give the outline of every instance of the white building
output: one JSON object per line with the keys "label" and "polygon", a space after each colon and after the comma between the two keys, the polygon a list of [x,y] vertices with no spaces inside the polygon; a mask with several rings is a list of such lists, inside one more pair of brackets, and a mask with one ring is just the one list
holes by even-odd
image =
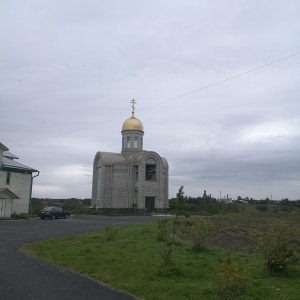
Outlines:
{"label": "white building", "polygon": [[[39,175],[39,171],[24,165],[15,160],[19,158],[7,150],[10,150],[0,142],[0,217],[9,217],[13,214],[28,213],[30,204],[32,190],[33,178]],[[37,174],[33,176],[34,173],[38,173]]]}

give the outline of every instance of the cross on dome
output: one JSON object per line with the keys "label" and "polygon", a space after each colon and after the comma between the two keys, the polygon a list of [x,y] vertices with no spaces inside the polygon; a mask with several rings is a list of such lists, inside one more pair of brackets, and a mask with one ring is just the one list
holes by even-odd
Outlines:
{"label": "cross on dome", "polygon": [[133,105],[131,105],[132,109],[132,113],[131,117],[124,122],[122,127],[122,131],[135,130],[137,130],[143,132],[143,125],[141,121],[135,117],[134,113],[136,101],[133,99],[129,102]]}
{"label": "cross on dome", "polygon": [[133,99],[135,98],[133,98],[130,103],[132,103],[132,114],[134,114],[135,107],[134,106],[136,103],[137,102]]}

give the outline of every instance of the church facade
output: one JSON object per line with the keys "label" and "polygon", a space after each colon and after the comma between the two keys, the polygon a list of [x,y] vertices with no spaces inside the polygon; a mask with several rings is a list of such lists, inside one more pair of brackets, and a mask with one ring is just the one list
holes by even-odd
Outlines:
{"label": "church facade", "polygon": [[132,100],[132,116],[124,122],[122,128],[122,147],[121,153],[104,152],[100,151],[96,153],[93,165],[92,198],[91,205],[92,208],[112,211],[116,213],[125,213],[132,214],[160,212],[165,212],[168,207],[168,173],[169,169],[167,160],[156,152],[143,150],[143,142],[144,130],[142,122],[135,117],[135,101]]}

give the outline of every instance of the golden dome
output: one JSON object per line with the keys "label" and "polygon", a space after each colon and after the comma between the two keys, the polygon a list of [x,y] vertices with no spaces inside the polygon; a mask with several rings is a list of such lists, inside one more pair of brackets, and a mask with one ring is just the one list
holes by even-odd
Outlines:
{"label": "golden dome", "polygon": [[131,118],[127,119],[123,124],[122,129],[122,131],[127,130],[134,130],[143,131],[143,125],[142,123],[139,119],[135,118],[134,114],[133,112]]}

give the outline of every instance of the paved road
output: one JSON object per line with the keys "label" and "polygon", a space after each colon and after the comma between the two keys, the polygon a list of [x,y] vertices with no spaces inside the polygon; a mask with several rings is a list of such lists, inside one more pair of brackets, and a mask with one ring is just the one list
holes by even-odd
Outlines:
{"label": "paved road", "polygon": [[41,219],[30,220],[0,221],[0,300],[34,300],[38,299],[49,300],[55,299],[90,300],[100,299],[119,300],[124,300],[135,299],[135,297],[119,291],[116,291],[108,287],[79,274],[40,262],[24,255],[17,250],[23,244],[43,239],[73,235],[102,230],[108,224],[114,224],[117,226],[121,226],[139,223],[152,220],[155,218],[150,216],[140,217],[133,217],[123,216],[119,217],[97,216],[73,216],[68,219],[48,220],[39,220]]}

